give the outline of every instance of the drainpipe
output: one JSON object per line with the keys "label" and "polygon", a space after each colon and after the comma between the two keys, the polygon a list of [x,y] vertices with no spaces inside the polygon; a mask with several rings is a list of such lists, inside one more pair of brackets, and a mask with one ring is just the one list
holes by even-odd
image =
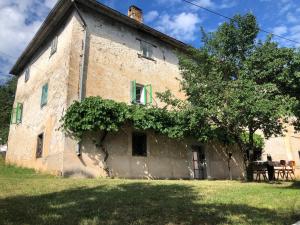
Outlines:
{"label": "drainpipe", "polygon": [[[84,90],[84,85],[85,85],[84,81],[84,77],[86,61],[87,48],[88,34],[88,29],[87,24],[84,19],[79,9],[76,4],[75,0],[71,0],[78,15],[82,25],[84,32],[82,51],[80,67],[79,87],[79,101],[81,102],[84,98],[85,97]],[[76,152],[77,156],[81,157],[81,143],[80,141],[77,145]]]}

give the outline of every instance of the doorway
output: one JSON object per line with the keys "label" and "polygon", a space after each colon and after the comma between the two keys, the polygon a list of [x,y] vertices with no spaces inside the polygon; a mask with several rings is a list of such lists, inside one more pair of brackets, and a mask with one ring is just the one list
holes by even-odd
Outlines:
{"label": "doorway", "polygon": [[193,160],[194,180],[195,179],[206,179],[207,177],[206,159],[205,154],[205,149],[201,146],[192,146]]}

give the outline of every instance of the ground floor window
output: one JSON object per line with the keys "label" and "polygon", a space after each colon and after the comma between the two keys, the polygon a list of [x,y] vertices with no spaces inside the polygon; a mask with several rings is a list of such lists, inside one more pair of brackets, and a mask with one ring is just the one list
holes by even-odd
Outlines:
{"label": "ground floor window", "polygon": [[41,158],[43,154],[43,147],[44,137],[44,133],[43,133],[39,135],[38,134],[37,145],[36,154],[36,158]]}
{"label": "ground floor window", "polygon": [[135,132],[132,135],[132,155],[135,156],[142,156],[146,157],[147,155],[147,135],[145,133],[141,133]]}

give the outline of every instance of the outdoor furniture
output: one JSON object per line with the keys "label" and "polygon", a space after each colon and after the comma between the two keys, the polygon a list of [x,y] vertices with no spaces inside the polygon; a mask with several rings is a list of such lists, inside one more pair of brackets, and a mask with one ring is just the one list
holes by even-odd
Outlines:
{"label": "outdoor furniture", "polygon": [[278,181],[280,176],[283,180],[285,178],[286,174],[286,161],[284,160],[280,160],[279,164],[278,162],[274,162],[275,172],[275,178],[277,173],[277,178],[276,178]]}
{"label": "outdoor furniture", "polygon": [[267,167],[265,162],[259,161],[255,161],[253,165],[254,168],[253,169],[254,174],[256,174],[256,179],[254,180],[259,181],[261,181],[263,177],[264,182],[268,180],[267,175]]}
{"label": "outdoor furniture", "polygon": [[285,174],[286,174],[286,178],[288,181],[289,177],[290,175],[291,180],[295,180],[296,176],[295,178],[295,163],[296,165],[295,161],[288,161],[288,163],[286,167]]}

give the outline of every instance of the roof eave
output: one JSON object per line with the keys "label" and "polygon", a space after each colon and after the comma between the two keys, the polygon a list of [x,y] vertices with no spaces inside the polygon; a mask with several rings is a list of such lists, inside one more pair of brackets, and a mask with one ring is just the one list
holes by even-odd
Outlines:
{"label": "roof eave", "polygon": [[31,60],[34,54],[43,43],[47,37],[47,34],[53,30],[54,30],[61,20],[70,9],[74,1],[85,6],[108,16],[120,22],[137,29],[148,33],[160,39],[174,47],[181,50],[185,50],[191,46],[184,43],[152,28],[129,17],[94,0],[59,0],[49,14],[37,32],[34,37],[25,49],[14,65],[10,71],[10,74],[16,75],[20,75],[26,64],[30,60]]}
{"label": "roof eave", "polygon": [[181,49],[185,49],[191,47],[191,46],[174,38],[167,35],[148,26],[143,23],[141,23],[123,14],[118,11],[104,5],[96,1],[84,0],[76,0],[76,2],[80,3],[101,13],[113,18],[118,21],[127,25],[146,32],[151,34],[156,37],[157,37],[165,42],[166,42],[177,48]]}
{"label": "roof eave", "polygon": [[33,38],[22,53],[10,71],[10,74],[17,75],[19,75],[22,69],[28,61],[29,60],[31,59],[33,55],[47,37],[48,32],[53,30],[60,21],[65,15],[65,13],[69,10],[72,5],[72,1],[68,0],[59,0],[44,21]]}

